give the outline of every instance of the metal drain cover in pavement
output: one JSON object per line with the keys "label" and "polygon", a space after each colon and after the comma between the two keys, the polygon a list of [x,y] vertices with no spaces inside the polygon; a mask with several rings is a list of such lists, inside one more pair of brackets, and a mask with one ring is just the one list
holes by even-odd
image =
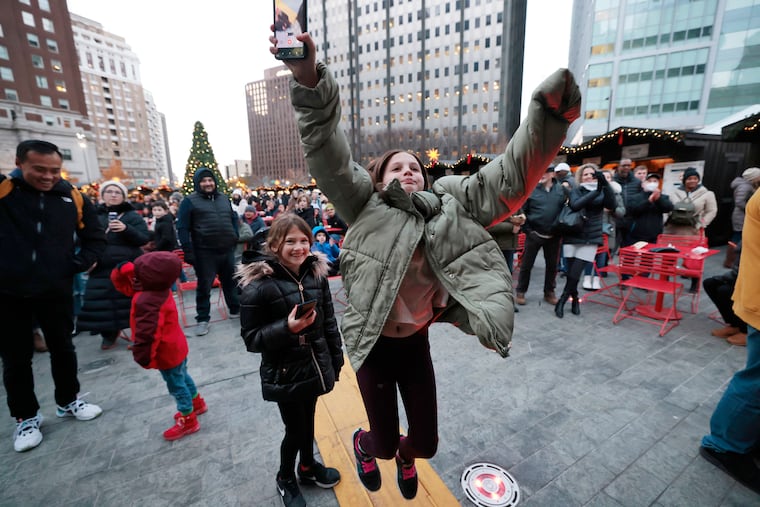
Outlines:
{"label": "metal drain cover in pavement", "polygon": [[476,463],[466,468],[461,477],[461,485],[469,500],[479,507],[512,507],[518,505],[520,498],[519,486],[513,477],[502,467],[487,463]]}
{"label": "metal drain cover in pavement", "polygon": [[111,365],[116,361],[112,358],[108,358],[106,359],[98,360],[85,364],[80,367],[80,372],[84,374],[92,373],[103,370]]}

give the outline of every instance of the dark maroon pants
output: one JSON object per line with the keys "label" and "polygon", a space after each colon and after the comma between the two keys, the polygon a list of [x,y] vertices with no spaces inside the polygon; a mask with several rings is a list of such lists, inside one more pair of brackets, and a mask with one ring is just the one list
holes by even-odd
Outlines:
{"label": "dark maroon pants", "polygon": [[[380,337],[367,358],[357,372],[357,379],[369,421],[370,431],[363,435],[360,445],[367,454],[384,459],[394,458],[397,450],[404,461],[410,461],[415,458],[430,458],[436,453],[438,440],[436,385],[426,328],[407,338]],[[407,437],[400,440],[397,389],[400,394],[406,413],[408,425]]]}

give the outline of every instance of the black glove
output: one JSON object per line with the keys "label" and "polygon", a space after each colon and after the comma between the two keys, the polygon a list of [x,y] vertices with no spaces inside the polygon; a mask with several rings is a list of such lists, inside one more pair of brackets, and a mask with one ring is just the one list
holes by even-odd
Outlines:
{"label": "black glove", "polygon": [[598,183],[598,187],[600,190],[606,186],[610,185],[602,171],[595,171],[595,179],[596,177]]}
{"label": "black glove", "polygon": [[184,262],[190,265],[194,265],[195,263],[194,252],[191,250],[184,250]]}

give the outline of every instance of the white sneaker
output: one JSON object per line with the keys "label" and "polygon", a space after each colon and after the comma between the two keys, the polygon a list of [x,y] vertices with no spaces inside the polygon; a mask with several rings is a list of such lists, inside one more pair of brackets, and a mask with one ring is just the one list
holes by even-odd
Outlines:
{"label": "white sneaker", "polygon": [[240,312],[236,313],[229,312],[229,319],[239,319],[240,317]]}
{"label": "white sneaker", "polygon": [[203,336],[209,333],[209,322],[198,322],[197,327],[195,334],[197,336]]}
{"label": "white sneaker", "polygon": [[78,398],[64,407],[57,406],[56,417],[75,417],[77,420],[84,421],[90,420],[95,418],[102,414],[102,409],[96,405],[88,403]]}
{"label": "white sneaker", "polygon": [[592,289],[592,283],[591,279],[592,279],[591,275],[584,275],[582,285],[583,289],[590,290]]}
{"label": "white sneaker", "polygon": [[595,290],[600,290],[601,288],[600,279],[598,276],[594,276],[592,280],[592,289]]}
{"label": "white sneaker", "polygon": [[43,419],[42,415],[38,413],[35,417],[29,418],[24,420],[18,421],[14,437],[14,451],[21,452],[27,451],[36,447],[40,444],[43,439],[43,435],[39,429],[42,423]]}

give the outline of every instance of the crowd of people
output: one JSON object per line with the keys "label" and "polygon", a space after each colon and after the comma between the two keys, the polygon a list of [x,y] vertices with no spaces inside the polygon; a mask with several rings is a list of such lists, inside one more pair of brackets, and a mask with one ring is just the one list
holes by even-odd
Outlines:
{"label": "crowd of people", "polygon": [[[415,498],[419,486],[415,459],[435,456],[438,446],[436,382],[429,341],[430,323],[451,322],[503,357],[509,356],[515,311],[527,302],[531,274],[539,249],[544,256],[543,298],[561,319],[569,301],[571,314],[581,315],[579,288],[599,290],[598,271],[618,249],[640,242],[655,242],[661,233],[701,237],[718,212],[715,195],[701,183],[701,172],[690,166],[670,192],[663,188],[661,172],[622,158],[612,171],[587,162],[573,170],[567,163],[551,164],[570,125],[580,114],[580,93],[571,73],[563,68],[547,78],[534,92],[528,115],[502,154],[471,176],[445,176],[432,182],[419,158],[409,151],[391,149],[362,168],[351,160],[350,147],[340,128],[339,88],[325,65],[315,62],[316,47],[308,34],[301,35],[308,57],[285,62],[295,77],[291,93],[306,161],[320,188],[274,195],[235,191],[227,198],[210,168],[198,168],[190,195],[134,197],[119,180],[103,182],[94,203],[61,178],[62,155],[55,145],[35,139],[18,145],[15,170],[7,177],[0,175],[0,255],[4,264],[18,266],[0,280],[0,318],[5,317],[7,336],[0,344],[8,406],[17,423],[13,449],[23,453],[40,445],[42,420],[31,369],[33,349],[47,347],[52,365],[57,416],[86,421],[100,416],[102,408],[81,399],[73,335],[84,330],[102,336],[101,349],[113,349],[127,327],[133,359],[142,367],[158,369],[177,405],[173,424],[163,435],[171,441],[199,431],[198,416],[209,410],[188,371],[188,345],[171,292],[187,264],[197,277],[195,335],[209,333],[211,287],[218,278],[230,318],[239,320],[245,349],[261,355],[261,386],[263,399],[276,402],[285,428],[275,485],[286,506],[306,505],[298,483],[330,488],[340,482],[340,473],[313,458],[316,398],[331,391],[340,377],[345,352],[355,373],[370,426],[356,429],[351,441],[359,481],[371,492],[383,487],[378,458],[396,461],[398,488],[405,499]],[[760,231],[760,168],[748,168],[732,186],[736,198],[729,274],[703,281],[727,325],[712,334],[748,348],[747,369],[737,373],[712,416],[711,433],[702,440],[701,455],[753,490],[760,492],[760,471],[749,456],[760,442],[760,411],[757,398],[760,341],[757,285],[747,281],[760,257],[756,239]],[[339,327],[334,311],[328,277],[340,273],[349,303]],[[520,236],[525,239],[513,296],[512,274]],[[399,394],[406,412],[407,434],[399,434]],[[556,294],[557,277],[565,277],[562,293]],[[581,216],[571,226],[568,215]]]}

